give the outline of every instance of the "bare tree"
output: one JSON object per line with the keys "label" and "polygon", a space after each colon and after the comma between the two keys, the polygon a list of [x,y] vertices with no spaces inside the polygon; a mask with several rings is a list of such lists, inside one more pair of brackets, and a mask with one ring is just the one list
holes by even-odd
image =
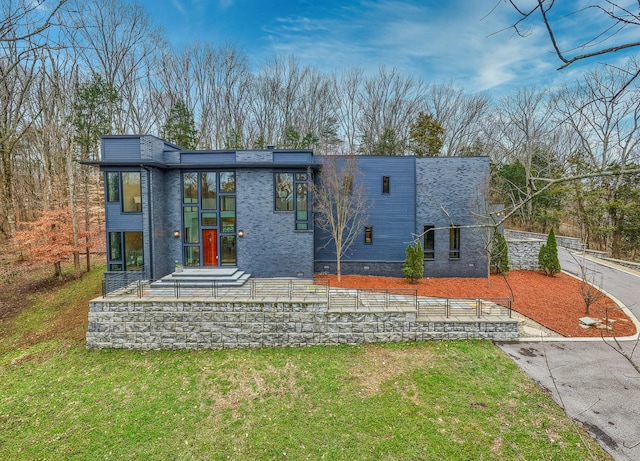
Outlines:
{"label": "bare tree", "polygon": [[333,245],[335,249],[338,282],[341,280],[341,261],[343,256],[353,243],[357,236],[362,236],[362,229],[367,220],[368,201],[363,184],[358,182],[359,173],[356,158],[352,156],[324,156],[322,160],[322,173],[318,183],[314,184],[311,188],[311,193],[314,203],[315,225],[331,237],[323,246]]}
{"label": "bare tree", "polygon": [[424,105],[425,84],[410,77],[405,77],[395,68],[388,69],[384,66],[380,66],[377,74],[365,80],[359,97],[360,115],[357,121],[357,127],[361,140],[359,149],[362,153],[369,154],[404,155],[408,144],[410,127]]}
{"label": "bare tree", "polygon": [[442,155],[461,155],[478,140],[482,138],[484,127],[483,123],[491,107],[489,98],[483,94],[467,95],[462,89],[456,88],[450,84],[439,84],[430,86],[426,94],[426,104],[428,111],[444,128],[443,138]]}
{"label": "bare tree", "polygon": [[0,229],[5,236],[12,237],[16,231],[17,198],[14,190],[16,183],[14,176],[16,156],[20,150],[24,148],[25,138],[32,124],[34,107],[30,105],[34,83],[38,77],[44,51],[56,45],[55,40],[49,40],[47,35],[50,29],[57,23],[58,15],[66,1],[48,2],[33,2],[26,0],[0,2],[0,15],[3,19],[0,25],[0,108],[0,175],[0,202],[3,210],[0,214]]}
{"label": "bare tree", "polygon": [[[559,111],[563,115],[565,124],[570,127],[577,137],[579,143],[571,158],[571,174],[594,173],[635,168],[640,160],[640,89],[635,85],[630,85],[625,93],[613,99],[626,73],[612,68],[606,68],[588,73],[578,86],[564,89],[559,96]],[[575,202],[581,211],[582,219],[591,226],[589,235],[598,234],[604,237],[604,248],[609,251],[616,257],[620,257],[623,243],[624,200],[621,193],[627,180],[623,175],[608,175],[575,185]]]}
{"label": "bare tree", "polygon": [[[640,26],[640,6],[636,1],[634,6],[621,1],[609,0],[595,0],[577,3],[573,11],[561,10],[562,6],[566,6],[566,2],[557,2],[553,0],[536,0],[532,3],[519,0],[508,0],[520,17],[512,26],[518,35],[525,36],[530,33],[529,20],[539,18],[543,23],[554,51],[561,63],[559,71],[579,61],[587,60],[608,55],[640,46],[635,27]],[[612,96],[616,97],[633,81],[640,75],[640,68],[636,65],[634,69],[630,70],[625,80]],[[575,28],[582,27],[586,22],[594,27],[590,34],[585,35]],[[567,29],[562,25],[570,17],[575,26]]]}

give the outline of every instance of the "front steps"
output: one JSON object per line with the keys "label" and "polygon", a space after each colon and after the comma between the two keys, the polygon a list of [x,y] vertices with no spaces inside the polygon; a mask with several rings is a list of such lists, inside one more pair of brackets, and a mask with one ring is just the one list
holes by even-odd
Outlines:
{"label": "front steps", "polygon": [[186,268],[179,272],[174,272],[151,284],[151,288],[160,288],[168,286],[174,286],[177,282],[183,288],[206,288],[214,285],[220,287],[224,286],[229,287],[237,287],[241,286],[250,278],[250,274],[244,272],[234,267],[219,267],[215,268]]}

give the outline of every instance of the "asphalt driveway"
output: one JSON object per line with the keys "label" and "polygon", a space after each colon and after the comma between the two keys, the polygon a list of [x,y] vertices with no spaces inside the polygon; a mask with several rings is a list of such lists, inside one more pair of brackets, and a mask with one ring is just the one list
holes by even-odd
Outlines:
{"label": "asphalt driveway", "polygon": [[[602,340],[546,340],[497,344],[529,376],[550,392],[556,402],[563,407],[569,416],[582,424],[593,437],[617,460],[640,460],[640,375],[624,357]],[[567,250],[559,249],[559,256],[563,270],[580,275],[581,265],[587,268],[587,278],[624,304],[636,317],[640,319],[640,273],[593,259],[583,260],[581,256],[572,255]],[[619,341],[622,348],[630,355],[637,344],[636,340]],[[640,344],[634,356],[636,363],[640,364]]]}

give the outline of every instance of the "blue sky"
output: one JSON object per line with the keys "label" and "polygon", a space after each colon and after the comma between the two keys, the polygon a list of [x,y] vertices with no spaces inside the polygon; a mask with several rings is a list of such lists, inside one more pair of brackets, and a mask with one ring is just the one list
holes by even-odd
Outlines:
{"label": "blue sky", "polygon": [[[139,0],[157,24],[161,26],[171,44],[178,48],[199,40],[219,45],[229,44],[247,53],[253,66],[258,67],[275,54],[293,54],[301,64],[311,64],[324,71],[343,71],[357,66],[373,74],[379,66],[396,67],[404,74],[419,78],[428,83],[453,83],[469,92],[486,91],[497,96],[512,92],[522,86],[554,86],[566,80],[575,80],[586,66],[574,66],[562,71],[555,70],[560,64],[540,23],[531,23],[526,38],[516,36],[512,31],[498,32],[512,24],[516,16],[507,2],[497,0],[175,0]],[[590,33],[599,26],[587,16],[570,15],[562,18],[561,25],[574,33]],[[574,9],[586,0],[571,0]],[[634,0],[621,0],[626,4]]]}

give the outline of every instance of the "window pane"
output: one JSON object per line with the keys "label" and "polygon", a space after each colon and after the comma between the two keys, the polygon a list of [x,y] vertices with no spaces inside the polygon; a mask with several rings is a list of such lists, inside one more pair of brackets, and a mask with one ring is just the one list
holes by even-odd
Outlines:
{"label": "window pane", "polygon": [[236,265],[236,236],[222,236],[222,265]]}
{"label": "window pane", "polygon": [[235,196],[222,196],[221,199],[221,212],[220,214],[221,218],[222,232],[235,233]]}
{"label": "window pane", "polygon": [[121,232],[109,232],[109,256],[111,261],[122,261],[122,256],[121,252],[122,248],[121,241]]}
{"label": "window pane", "polygon": [[450,245],[449,258],[456,259],[460,258],[460,227],[450,227]]}
{"label": "window pane", "polygon": [[308,230],[308,223],[306,222],[298,222],[300,223],[296,223],[296,230]]}
{"label": "window pane", "polygon": [[107,202],[119,202],[120,198],[119,189],[119,180],[120,174],[116,172],[107,172]]}
{"label": "window pane", "polygon": [[298,183],[296,186],[296,220],[301,221],[308,221],[308,187],[307,183]]}
{"label": "window pane", "polygon": [[109,271],[122,271],[123,269],[123,268],[122,264],[110,264],[109,267]]}
{"label": "window pane", "polygon": [[305,173],[299,173],[297,174],[296,175],[296,181],[306,181],[307,179],[307,174]]}
{"label": "window pane", "polygon": [[216,197],[216,191],[217,173],[201,173],[201,185],[202,205],[202,209],[209,209],[209,210],[217,208]]}
{"label": "window pane", "polygon": [[184,258],[186,266],[200,266],[200,248],[197,246],[185,246],[184,249]]}
{"label": "window pane", "polygon": [[205,226],[217,226],[217,213],[213,212],[207,212],[202,214],[202,225]]}
{"label": "window pane", "polygon": [[275,173],[275,211],[293,211],[293,174],[289,173]]}
{"label": "window pane", "polygon": [[142,232],[124,232],[125,253],[126,263],[126,270],[142,270],[143,266],[143,245]]}
{"label": "window pane", "polygon": [[184,243],[199,243],[199,236],[198,207],[184,207],[183,211],[184,229]]}
{"label": "window pane", "polygon": [[429,259],[434,259],[435,255],[435,233],[434,226],[430,225],[426,225],[428,226],[424,226],[424,243],[423,248],[424,254],[424,258]]}
{"label": "window pane", "polygon": [[372,226],[365,226],[365,244],[372,244]]}
{"label": "window pane", "polygon": [[141,212],[141,177],[139,172],[131,172],[129,173],[122,173],[123,204],[123,212]]}
{"label": "window pane", "polygon": [[197,175],[196,173],[183,173],[183,203],[197,203],[198,198]]}
{"label": "window pane", "polygon": [[220,192],[235,192],[235,172],[221,172],[220,175]]}
{"label": "window pane", "polygon": [[390,193],[390,180],[389,176],[383,176],[383,180],[382,191],[385,195],[386,194]]}

